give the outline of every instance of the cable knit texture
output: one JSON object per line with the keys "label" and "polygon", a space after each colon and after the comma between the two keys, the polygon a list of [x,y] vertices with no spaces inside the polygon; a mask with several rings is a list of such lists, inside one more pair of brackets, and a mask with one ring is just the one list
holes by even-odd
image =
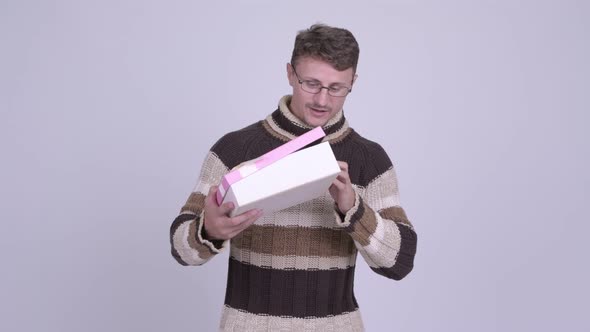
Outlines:
{"label": "cable knit texture", "polygon": [[230,247],[229,268],[225,301],[220,327],[222,331],[364,331],[363,324],[353,288],[357,252],[376,273],[395,280],[403,279],[412,269],[416,251],[417,237],[412,225],[400,205],[395,171],[389,158],[380,145],[362,137],[350,127],[341,111],[323,127],[327,135],[320,141],[329,141],[337,159],[348,163],[350,176],[356,195],[355,206],[343,216],[335,210],[335,203],[328,192],[322,196],[287,209],[263,216],[253,225],[229,241],[208,240],[202,226],[204,199],[210,187],[218,184],[223,175],[242,162],[253,159],[312,129],[294,116],[289,110],[290,95],[280,100],[278,109],[265,119],[240,130],[226,134],[208,151],[195,188],[171,226],[170,235],[172,255],[181,265],[202,265],[225,248]]}

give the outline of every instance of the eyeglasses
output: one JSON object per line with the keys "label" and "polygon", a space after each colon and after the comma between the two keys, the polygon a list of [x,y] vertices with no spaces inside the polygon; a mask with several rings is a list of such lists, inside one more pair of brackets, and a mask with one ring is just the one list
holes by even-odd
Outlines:
{"label": "eyeglasses", "polygon": [[320,82],[316,80],[301,80],[298,75],[293,65],[291,65],[301,87],[304,91],[309,93],[316,94],[320,93],[322,89],[326,89],[329,95],[335,97],[344,97],[352,91],[351,87],[340,85],[335,85],[328,87],[322,86]]}

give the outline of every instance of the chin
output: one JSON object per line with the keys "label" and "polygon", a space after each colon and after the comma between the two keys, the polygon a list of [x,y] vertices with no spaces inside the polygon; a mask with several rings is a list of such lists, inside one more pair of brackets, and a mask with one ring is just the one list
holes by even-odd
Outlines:
{"label": "chin", "polygon": [[310,116],[305,119],[306,124],[313,127],[323,126],[332,118],[334,114],[326,114],[325,116],[319,117],[314,116]]}
{"label": "chin", "polygon": [[311,126],[312,127],[316,127],[320,126],[322,127],[329,121],[327,120],[323,120],[313,119],[310,121],[305,121],[307,125]]}

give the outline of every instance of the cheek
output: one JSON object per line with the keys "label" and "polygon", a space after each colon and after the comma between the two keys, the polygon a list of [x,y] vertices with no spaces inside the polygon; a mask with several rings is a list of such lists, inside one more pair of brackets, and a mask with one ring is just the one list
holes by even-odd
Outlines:
{"label": "cheek", "polygon": [[340,111],[344,105],[344,100],[338,100],[334,105],[335,111]]}
{"label": "cheek", "polygon": [[301,93],[300,91],[294,91],[292,96],[291,103],[292,107],[291,110],[299,115],[302,115],[307,101]]}
{"label": "cheek", "polygon": [[293,96],[293,100],[297,101],[295,103],[300,106],[304,106],[309,101],[305,98],[307,97],[300,91],[294,91]]}

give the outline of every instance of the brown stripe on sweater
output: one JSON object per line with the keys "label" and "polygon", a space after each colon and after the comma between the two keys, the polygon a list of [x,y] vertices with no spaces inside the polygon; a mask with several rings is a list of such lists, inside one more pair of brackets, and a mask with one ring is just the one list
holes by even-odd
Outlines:
{"label": "brown stripe on sweater", "polygon": [[197,215],[201,213],[204,208],[204,203],[206,196],[201,193],[197,192],[192,192],[194,193],[191,193],[184,206],[182,207],[181,212],[191,212]]}
{"label": "brown stripe on sweater", "polygon": [[198,240],[196,232],[198,231],[199,221],[196,221],[194,224],[190,225],[188,239],[189,246],[193,249],[198,251],[199,255],[202,259],[209,259],[214,254],[208,246],[204,245]]}
{"label": "brown stripe on sweater", "polygon": [[225,304],[232,308],[256,314],[268,315],[282,317],[286,316],[303,318],[308,317],[325,317],[355,311],[358,307],[353,291],[354,268],[315,271],[297,270],[282,270],[262,268],[242,263],[230,258],[229,263],[227,287]]}
{"label": "brown stripe on sweater", "polygon": [[393,206],[395,207],[390,207],[379,211],[379,215],[380,214],[382,218],[392,220],[397,223],[399,223],[412,227],[411,223],[408,219],[406,214],[403,208],[399,206]]}
{"label": "brown stripe on sweater", "polygon": [[351,218],[351,224],[347,228],[351,235],[354,240],[358,242],[362,246],[366,246],[370,243],[370,239],[372,235],[375,231],[377,227],[377,222],[376,217],[372,210],[366,206],[362,198],[358,209]]}
{"label": "brown stripe on sweater", "polygon": [[263,254],[282,256],[301,256],[308,257],[312,256],[321,257],[348,257],[353,253],[354,243],[348,233],[340,229],[299,227],[287,227],[267,225],[265,226],[253,225],[232,239],[232,245],[239,249],[244,249]]}
{"label": "brown stripe on sweater", "polygon": [[343,269],[356,265],[356,251],[352,254],[348,256],[333,256],[329,257],[313,256],[296,256],[292,255],[282,256],[259,253],[245,249],[241,249],[231,245],[230,253],[231,257],[243,263],[253,265],[260,267],[288,270],[320,270]]}

